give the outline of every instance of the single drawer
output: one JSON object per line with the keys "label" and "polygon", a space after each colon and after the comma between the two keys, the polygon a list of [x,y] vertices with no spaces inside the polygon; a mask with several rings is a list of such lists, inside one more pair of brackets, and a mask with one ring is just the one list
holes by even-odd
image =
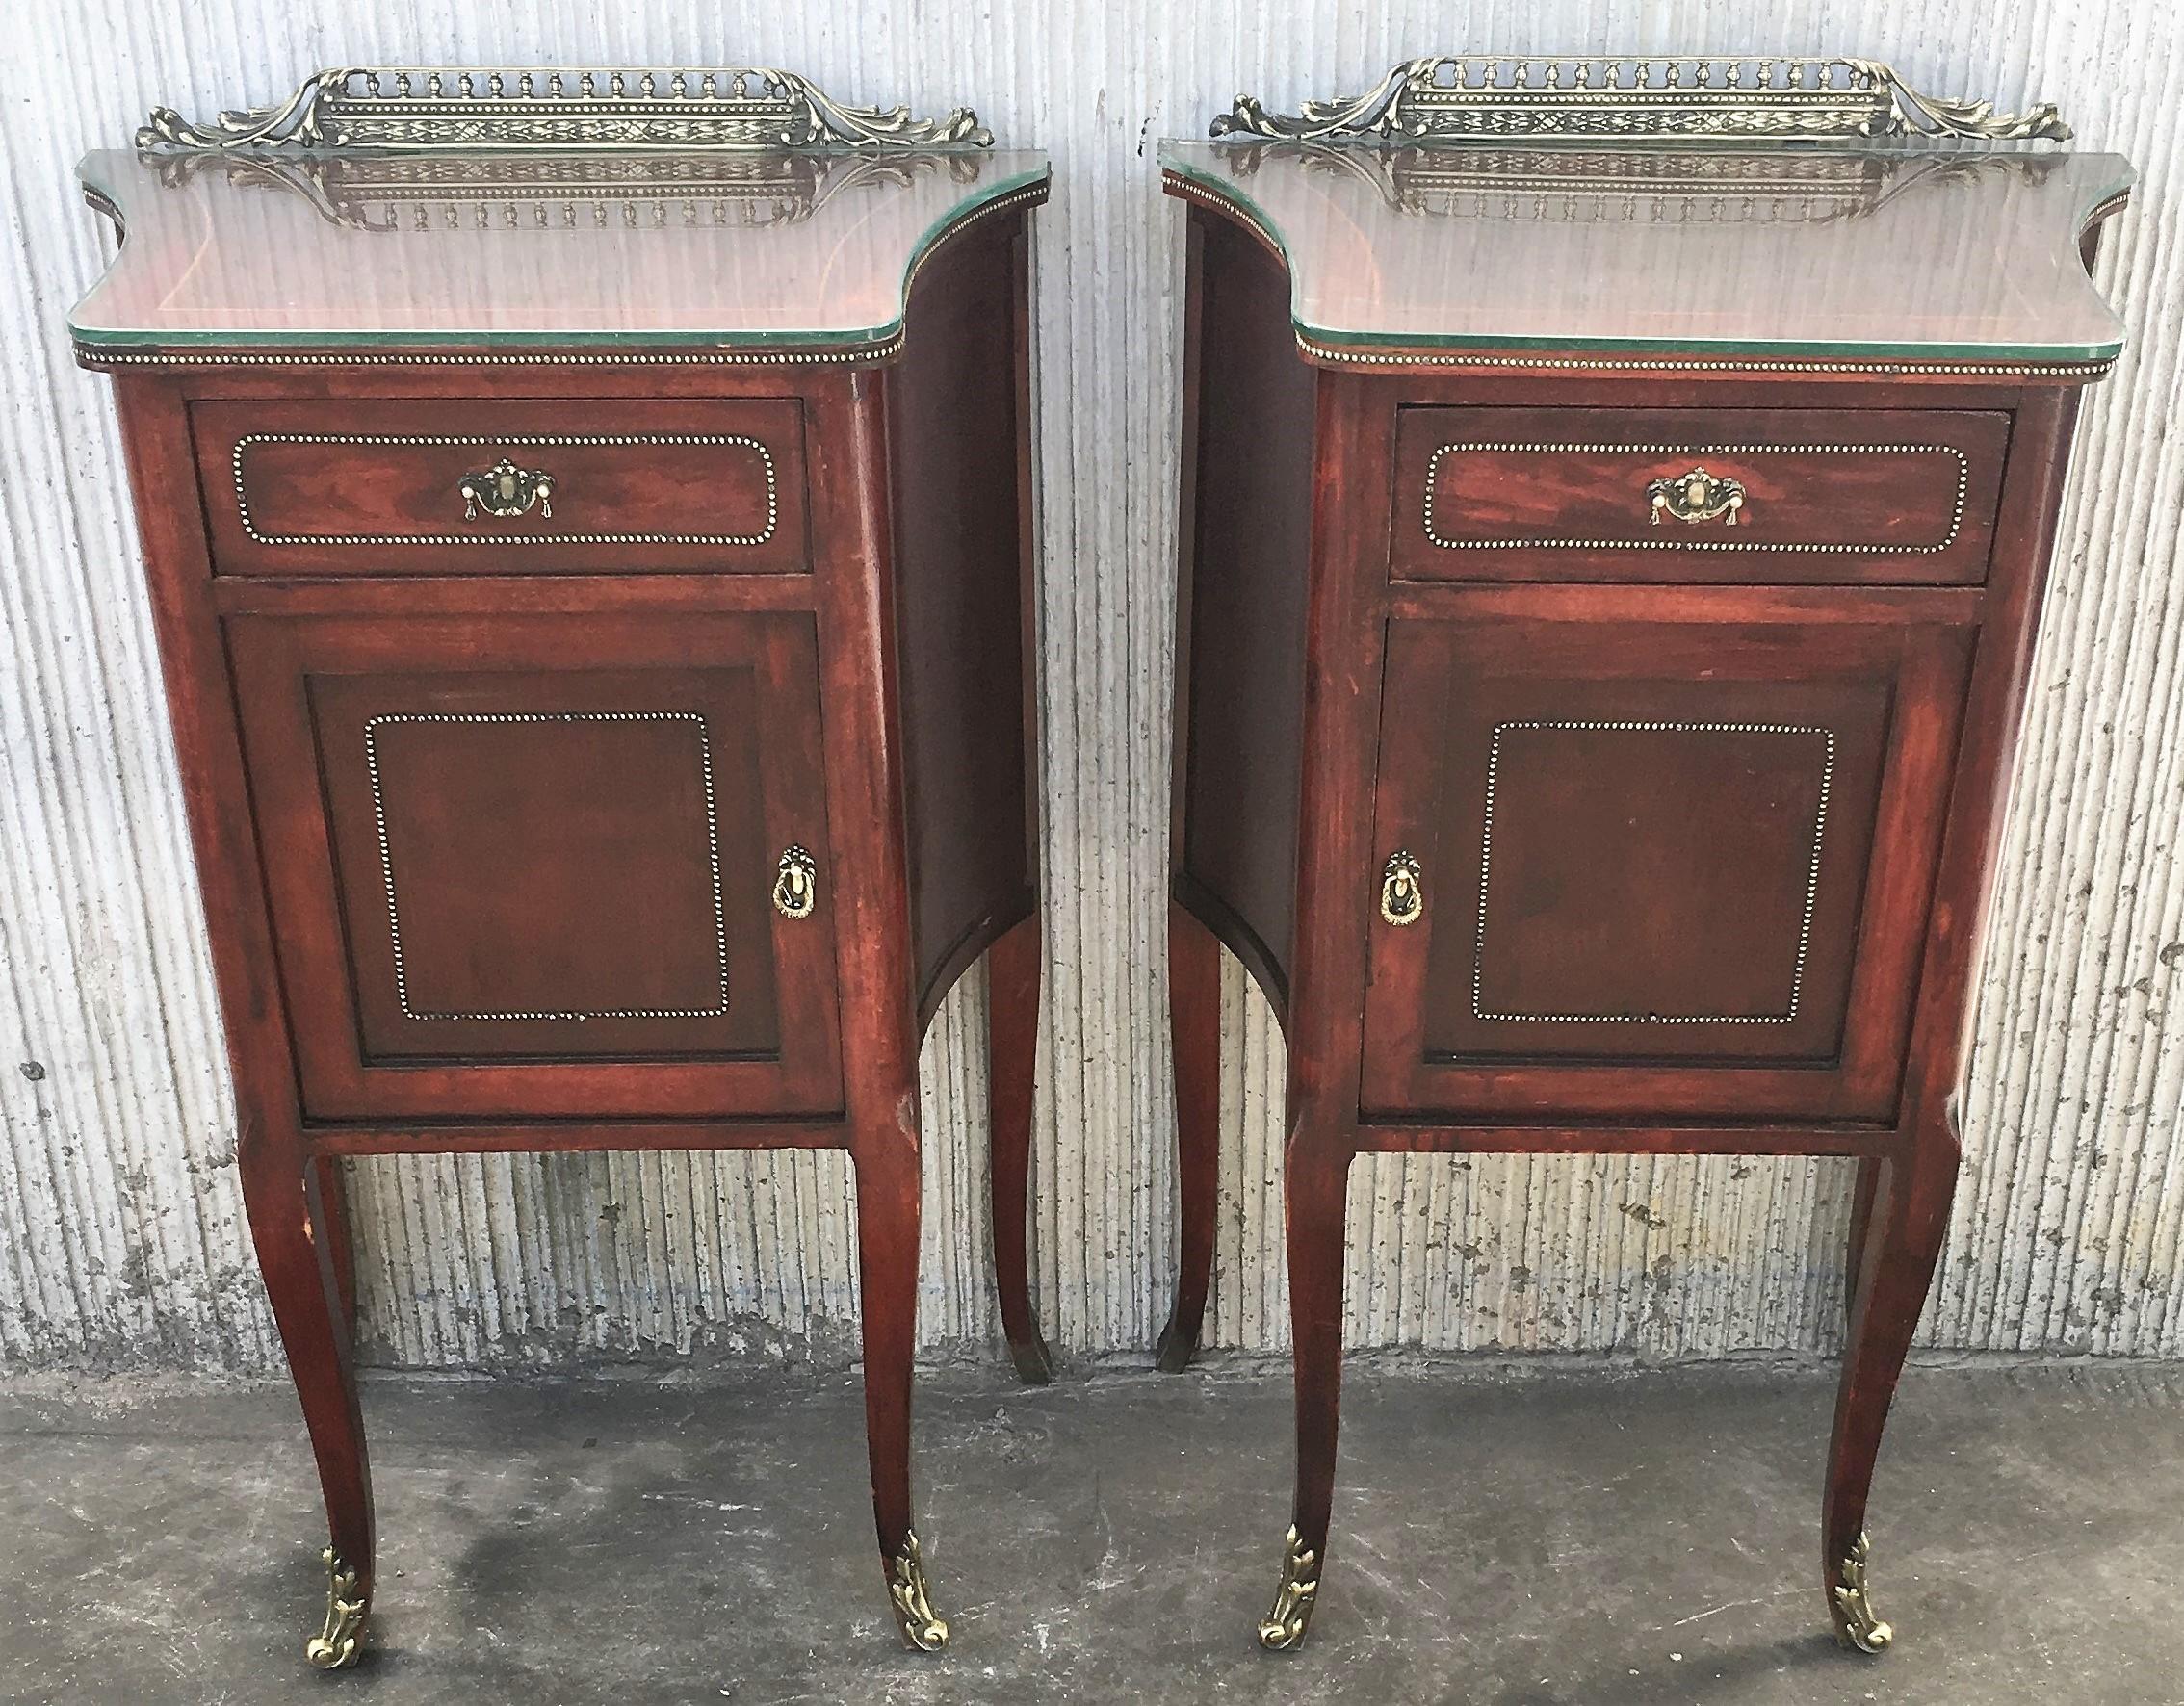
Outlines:
{"label": "single drawer", "polygon": [[276,576],[674,571],[803,572],[808,566],[801,405],[793,400],[456,401],[434,400],[338,400],[302,402],[208,401],[193,405],[193,429],[218,573]]}
{"label": "single drawer", "polygon": [[1435,581],[1595,581],[1692,582],[1970,583],[1984,581],[2011,418],[2002,412],[1832,410],[1629,410],[1416,407],[1399,413],[1391,564],[1396,579]]}

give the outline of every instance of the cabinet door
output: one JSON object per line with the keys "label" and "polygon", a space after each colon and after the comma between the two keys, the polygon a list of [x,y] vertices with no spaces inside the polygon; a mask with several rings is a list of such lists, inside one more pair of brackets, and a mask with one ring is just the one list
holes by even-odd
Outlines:
{"label": "cabinet door", "polygon": [[1415,859],[1424,904],[1408,910],[1400,888],[1372,927],[1363,1096],[1369,1115],[1528,1121],[1563,1118],[1889,1121],[1898,1093],[1970,652],[1970,630],[1942,624],[1690,622],[1495,619],[1475,622],[1398,621],[1391,631],[1376,820],[1376,860]]}
{"label": "cabinet door", "polygon": [[[840,1107],[838,1016],[815,644],[810,616],[728,614],[235,618],[228,632],[250,781],[305,1111],[312,1118],[709,1117],[823,1112]],[[808,915],[785,917],[771,892],[790,847],[807,850],[819,875]]]}

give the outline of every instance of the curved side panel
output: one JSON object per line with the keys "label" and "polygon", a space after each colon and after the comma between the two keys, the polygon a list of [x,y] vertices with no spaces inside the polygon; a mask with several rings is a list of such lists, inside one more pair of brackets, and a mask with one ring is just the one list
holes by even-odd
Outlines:
{"label": "curved side panel", "polygon": [[894,515],[897,657],[903,741],[913,949],[921,1033],[953,982],[994,940],[1036,908],[1034,701],[1027,640],[1030,630],[1027,367],[1026,218],[1020,212],[988,218],[930,253],[911,298],[903,354],[886,375]]}
{"label": "curved side panel", "polygon": [[1183,494],[1179,597],[1174,894],[1237,955],[1279,1011],[1286,1012],[1293,938],[1316,374],[1296,352],[1290,321],[1288,281],[1279,261],[1247,227],[1193,206],[1190,213],[1190,291],[1187,310]]}

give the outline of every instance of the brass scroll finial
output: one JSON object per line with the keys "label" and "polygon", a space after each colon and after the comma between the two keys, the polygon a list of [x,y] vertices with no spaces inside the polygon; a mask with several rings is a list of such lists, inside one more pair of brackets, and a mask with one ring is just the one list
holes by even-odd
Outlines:
{"label": "brass scroll finial", "polygon": [[992,145],[993,138],[967,107],[933,120],[915,119],[905,107],[861,108],[836,102],[796,73],[767,67],[618,69],[335,67],[310,75],[286,100],[259,109],[224,112],[208,123],[191,123],[170,108],[155,108],[135,141],[146,150],[222,151],[256,148],[439,150],[719,150],[843,148],[872,150]]}
{"label": "brass scroll finial", "polygon": [[1694,58],[1468,55],[1417,58],[1398,65],[1361,96],[1304,102],[1295,116],[1274,115],[1253,96],[1238,95],[1231,112],[1212,120],[1211,136],[1319,142],[1510,142],[1565,139],[1814,141],[1900,137],[2065,141],[2072,134],[2052,104],[2040,103],[2019,114],[1996,113],[1992,102],[1931,97],[1911,90],[1888,65],[1867,59],[1730,56]]}

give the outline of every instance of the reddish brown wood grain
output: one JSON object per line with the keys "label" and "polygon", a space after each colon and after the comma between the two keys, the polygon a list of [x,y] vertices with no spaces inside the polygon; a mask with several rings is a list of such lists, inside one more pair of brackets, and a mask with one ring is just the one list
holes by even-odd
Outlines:
{"label": "reddish brown wood grain", "polygon": [[[1769,583],[1974,582],[1983,579],[2010,419],[2002,413],[1860,408],[1785,409],[1718,406],[1705,409],[1417,407],[1402,410],[1391,539],[1391,572],[1407,579]],[[1653,510],[1649,494],[1654,479],[1677,480],[1695,469],[1740,483],[1746,500],[1735,516],[1686,523]]]}
{"label": "reddish brown wood grain", "polygon": [[[207,401],[192,406],[192,424],[219,572],[258,575],[521,574],[691,569],[720,572],[796,572],[807,568],[802,408],[794,400],[488,401],[423,398],[247,402]],[[459,482],[505,460],[552,478],[551,494],[519,516],[499,516],[466,504]]]}
{"label": "reddish brown wood grain", "polygon": [[[1283,426],[1208,408],[1214,396],[1281,397],[1296,430],[1298,374],[1312,374],[1311,521],[1299,722],[1237,720],[1221,762],[1269,780],[1259,793],[1204,794],[1179,781],[1177,900],[1236,945],[1238,916],[1294,917],[1283,1019],[1289,1055],[1287,1224],[1297,1375],[1296,1525],[1304,1547],[1324,1556],[1339,1410],[1343,1175],[1357,1150],[1817,1154],[1856,1159],[1851,1323],[1822,1522],[1828,1587],[1863,1526],[1885,1419],[1946,1228],[1961,1149],[1950,1106],[1961,1076],[1972,971],[2076,401],[2071,376],[1546,368],[1513,355],[1506,365],[1308,364],[1285,314],[1269,311],[1186,344],[1186,466],[1178,747],[1197,738],[1208,705],[1280,705],[1294,653],[1257,646],[1248,626],[1209,617],[1208,589],[1269,548],[1268,518],[1208,494],[1208,471],[1246,468]],[[1798,449],[1775,462],[1706,449],[1689,459],[1745,480],[1753,542],[1879,545],[1879,551],[1733,554],[1653,548],[1643,488],[1682,453],[1615,450],[1467,451],[1435,473],[1436,531],[1455,542],[1522,536],[1494,549],[1436,546],[1424,530],[1428,469],[1442,445],[1734,445],[1760,434]],[[1281,292],[1279,257],[1195,207],[1192,312]],[[1812,764],[1755,733],[1825,728],[1834,735],[1825,861],[1805,918],[1792,882],[1797,825],[1818,821]],[[1267,869],[1187,857],[1208,833],[1239,847],[1295,835],[1291,887],[1266,894]],[[1424,919],[1399,927],[1378,916],[1381,867],[1399,846],[1424,866]],[[1190,1104],[1202,1095],[1178,999],[1180,1158],[1187,1180],[1207,1147]],[[1786,952],[1808,927],[1796,1021],[1755,1032],[1781,991]],[[1954,456],[1809,450],[1809,446],[1934,442],[1964,452],[1963,513],[1957,519]],[[1212,1197],[1185,1190],[1181,1320]],[[1177,991],[1200,980],[1198,937],[1179,928],[1170,941]],[[1491,1017],[1537,1003],[1596,1011],[1569,1024]],[[1505,821],[1494,882],[1485,880],[1489,786]],[[1614,733],[1721,734],[1711,754]],[[1549,530],[1601,540],[1592,549],[1542,545]]]}
{"label": "reddish brown wood grain", "polygon": [[[321,1473],[334,1548],[373,1588],[373,1507],[351,1345],[356,1291],[337,1155],[516,1150],[846,1147],[856,1174],[874,1514],[886,1564],[910,1533],[909,1409],[919,1243],[917,1037],[929,1011],[992,933],[1027,919],[996,971],[1009,1003],[996,1033],[997,1164],[1022,1211],[1039,954],[1030,868],[1028,524],[1023,216],[989,221],[912,311],[925,416],[890,410],[892,373],[855,366],[351,365],[211,365],[116,380],[239,1104],[239,1157],[253,1233]],[[456,547],[400,542],[465,525],[455,490],[472,446],[350,444],[375,435],[476,437],[556,463],[553,527],[602,538]],[[1001,366],[1005,452],[943,473],[912,503],[895,485],[899,434],[913,417],[939,429],[984,397],[989,356]],[[973,933],[922,966],[911,864],[913,788],[923,852]],[[778,857],[793,840],[819,866],[811,916],[783,918],[769,897]],[[253,432],[304,440],[245,452],[251,539],[233,487],[233,448]],[[1011,1341],[1036,1343],[1018,1251],[1009,1304]],[[1027,716],[962,717],[1001,678]],[[920,727],[952,732],[910,754],[908,691],[935,700]],[[748,546],[646,542],[650,533],[765,532]],[[955,362],[981,364],[970,388],[947,376]],[[763,447],[682,443],[740,433]],[[393,968],[399,909],[407,986]]]}

